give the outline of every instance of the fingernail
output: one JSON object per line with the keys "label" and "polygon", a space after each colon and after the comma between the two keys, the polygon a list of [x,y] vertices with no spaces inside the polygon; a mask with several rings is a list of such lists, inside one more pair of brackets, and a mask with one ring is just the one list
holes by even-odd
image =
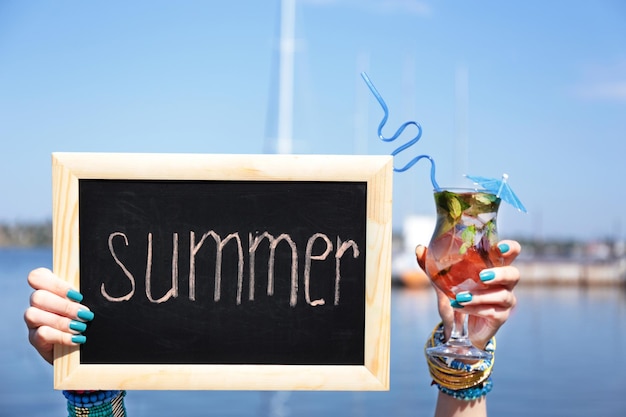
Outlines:
{"label": "fingernail", "polygon": [[472,300],[472,294],[468,292],[462,292],[457,294],[456,295],[456,301],[460,303],[464,302],[468,302]]}
{"label": "fingernail", "polygon": [[73,343],[78,344],[84,344],[86,341],[86,337],[83,335],[73,335],[71,339]]}
{"label": "fingernail", "polygon": [[95,316],[94,313],[88,310],[80,309],[77,314],[78,318],[83,319],[81,320],[89,321],[93,320],[94,316]]}
{"label": "fingernail", "polygon": [[454,308],[464,308],[464,306],[459,303],[459,302],[455,300],[451,300],[450,305]]}
{"label": "fingernail", "polygon": [[83,299],[83,295],[79,292],[73,289],[69,289],[66,295],[69,299],[76,302],[81,302]]}
{"label": "fingernail", "polygon": [[481,281],[486,282],[484,281],[489,281],[495,278],[495,272],[491,270],[484,270],[486,271],[481,271],[479,274]]}
{"label": "fingernail", "polygon": [[510,250],[510,246],[509,245],[505,243],[502,243],[498,245],[498,249],[499,248],[501,253],[503,254],[508,252]]}
{"label": "fingernail", "polygon": [[85,323],[74,320],[73,319],[70,323],[69,328],[80,333],[84,332],[86,330],[87,326]]}

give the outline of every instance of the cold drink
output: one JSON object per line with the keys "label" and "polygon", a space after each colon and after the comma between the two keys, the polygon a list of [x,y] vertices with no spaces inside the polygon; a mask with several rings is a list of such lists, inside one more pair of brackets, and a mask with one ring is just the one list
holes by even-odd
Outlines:
{"label": "cold drink", "polygon": [[437,223],[430,243],[425,265],[427,273],[434,284],[453,300],[456,294],[463,291],[471,291],[484,286],[479,277],[480,270],[503,265],[503,260],[497,244],[498,240],[496,224],[497,211],[501,200],[493,194],[486,192],[462,190],[446,190],[434,193],[437,212]]}

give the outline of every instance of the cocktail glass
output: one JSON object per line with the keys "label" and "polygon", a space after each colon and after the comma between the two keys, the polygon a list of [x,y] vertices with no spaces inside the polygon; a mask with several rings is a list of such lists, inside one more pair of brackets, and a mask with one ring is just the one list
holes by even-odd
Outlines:
{"label": "cocktail glass", "polygon": [[[437,222],[428,249],[425,262],[425,269],[433,284],[447,295],[452,303],[456,303],[456,297],[459,293],[468,292],[485,287],[478,275],[484,269],[503,265],[502,254],[497,246],[498,238],[496,224],[498,208],[501,200],[496,194],[486,190],[464,189],[437,189],[434,194],[437,213]],[[493,355],[472,345],[468,333],[468,316],[455,307],[453,325],[450,338],[447,343],[426,349],[426,355],[459,359],[490,359]]]}

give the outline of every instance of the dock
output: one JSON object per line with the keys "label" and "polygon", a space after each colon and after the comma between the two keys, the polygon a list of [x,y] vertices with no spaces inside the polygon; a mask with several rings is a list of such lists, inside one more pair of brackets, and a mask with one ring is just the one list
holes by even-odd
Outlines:
{"label": "dock", "polygon": [[515,261],[514,265],[519,269],[521,277],[520,284],[537,285],[580,285],[585,286],[606,285],[626,285],[626,258],[620,258],[605,260],[591,260],[557,259],[523,259]]}

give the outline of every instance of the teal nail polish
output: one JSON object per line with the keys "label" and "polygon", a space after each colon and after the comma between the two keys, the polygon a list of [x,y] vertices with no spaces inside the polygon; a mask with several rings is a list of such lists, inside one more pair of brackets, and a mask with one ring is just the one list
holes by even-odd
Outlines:
{"label": "teal nail polish", "polygon": [[490,270],[485,270],[487,271],[481,271],[479,274],[481,281],[486,282],[484,281],[489,281],[495,278],[495,272]]}
{"label": "teal nail polish", "polygon": [[456,301],[460,303],[463,302],[468,302],[472,300],[472,294],[468,292],[461,292],[456,295]]}
{"label": "teal nail polish", "polygon": [[87,327],[87,326],[85,323],[74,320],[73,319],[70,323],[69,327],[70,329],[81,333],[85,331]]}
{"label": "teal nail polish", "polygon": [[76,302],[81,302],[83,299],[83,295],[79,292],[73,289],[69,289],[66,295],[69,299]]}
{"label": "teal nail polish", "polygon": [[93,320],[94,316],[95,316],[94,313],[88,310],[84,310],[82,309],[78,311],[77,316],[82,320],[89,321]]}
{"label": "teal nail polish", "polygon": [[508,252],[510,250],[510,246],[509,245],[505,243],[501,243],[498,247],[499,248],[501,253],[503,254]]}
{"label": "teal nail polish", "polygon": [[71,340],[72,340],[73,343],[78,344],[84,344],[86,341],[86,337],[82,335],[74,335]]}
{"label": "teal nail polish", "polygon": [[464,308],[464,306],[459,303],[459,302],[455,300],[451,300],[450,305],[454,308]]}

